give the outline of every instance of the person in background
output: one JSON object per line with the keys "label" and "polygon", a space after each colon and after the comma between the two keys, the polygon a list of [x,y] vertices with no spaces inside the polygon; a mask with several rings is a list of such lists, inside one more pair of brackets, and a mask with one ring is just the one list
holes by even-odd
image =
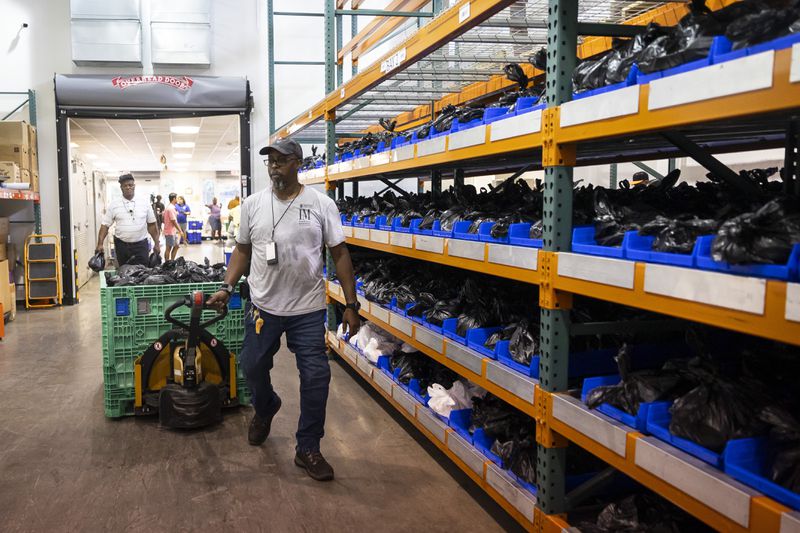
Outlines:
{"label": "person in background", "polygon": [[214,197],[211,204],[207,204],[206,207],[210,210],[209,223],[211,230],[211,240],[215,239],[215,234],[217,239],[221,240],[221,207],[216,197]]}
{"label": "person in background", "polygon": [[229,239],[235,239],[238,234],[240,223],[241,204],[238,204],[228,210],[228,215],[227,234]]}
{"label": "person in background", "polygon": [[177,203],[177,193],[169,193],[169,202],[163,214],[164,220],[164,226],[163,231],[165,238],[165,248],[166,248],[164,260],[174,260],[177,254],[181,238],[187,241],[185,232],[178,225],[176,205]]}
{"label": "person in background", "polygon": [[162,195],[157,195],[154,203],[153,204],[153,210],[156,217],[156,222],[159,232],[161,232],[163,225],[163,214],[165,207],[162,201]]}
{"label": "person in background", "polygon": [[251,445],[261,445],[269,436],[272,421],[283,403],[271,385],[270,372],[284,332],[288,347],[295,355],[300,377],[300,417],[296,436],[297,442],[294,463],[305,470],[312,479],[320,481],[333,480],[334,470],[320,453],[320,442],[323,437],[331,373],[326,353],[325,336],[326,301],[322,251],[326,245],[331,253],[346,302],[342,320],[351,336],[356,334],[360,326],[353,268],[336,204],[324,194],[299,183],[297,173],[303,157],[301,146],[294,140],[281,140],[259,152],[265,156],[272,187],[248,197],[241,207],[241,224],[222,287],[210,297],[207,304],[221,309],[227,304],[234,287],[245,272],[250,289],[250,304],[245,314],[245,335],[240,359],[251,393],[255,413],[249,427],[248,440]]}
{"label": "person in background", "polygon": [[188,239],[186,239],[187,232],[188,228],[188,216],[191,215],[191,211],[189,207],[185,202],[184,197],[178,195],[176,207],[178,224],[182,232],[183,236],[182,238],[184,243],[188,243]]}
{"label": "person in background", "polygon": [[239,206],[241,202],[238,194],[233,199],[228,202],[227,207],[228,212],[228,216],[226,220],[226,233],[230,235],[231,231],[230,230],[231,220],[230,215],[231,217],[231,210]]}
{"label": "person in background", "polygon": [[135,198],[135,180],[131,174],[123,174],[118,179],[122,193],[122,197],[111,201],[103,215],[97,241],[96,252],[101,252],[110,227],[115,225],[114,244],[118,266],[129,264],[147,265],[149,253],[147,237],[148,232],[153,241],[153,252],[160,255],[159,233],[153,208],[147,198],[139,199]]}
{"label": "person in background", "polygon": [[237,195],[231,200],[230,200],[227,206],[228,210],[232,209],[237,206],[239,206],[241,202],[240,199],[239,195]]}

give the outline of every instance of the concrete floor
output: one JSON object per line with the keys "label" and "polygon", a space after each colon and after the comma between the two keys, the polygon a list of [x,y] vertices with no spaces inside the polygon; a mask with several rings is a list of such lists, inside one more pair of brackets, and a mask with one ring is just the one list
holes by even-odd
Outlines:
{"label": "concrete floor", "polygon": [[[334,483],[316,483],[292,463],[295,431],[299,407],[298,378],[292,354],[283,349],[277,357],[272,379],[285,402],[267,442],[260,448],[247,445],[246,430],[252,411],[249,406],[227,411],[221,426],[187,434],[160,429],[153,419],[111,420],[104,418],[98,282],[97,277],[82,289],[80,305],[49,310],[20,311],[15,322],[6,325],[6,337],[0,344],[0,531],[262,531],[285,532],[347,531],[485,532],[518,529],[516,523],[389,406],[340,363],[332,363],[333,377],[323,452],[337,471]],[[208,255],[212,261],[221,258],[222,246],[207,243],[182,252],[196,258]]]}

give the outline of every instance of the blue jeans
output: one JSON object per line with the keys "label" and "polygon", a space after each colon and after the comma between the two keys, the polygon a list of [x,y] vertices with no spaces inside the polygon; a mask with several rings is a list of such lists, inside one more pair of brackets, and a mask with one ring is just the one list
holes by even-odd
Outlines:
{"label": "blue jeans", "polygon": [[288,349],[295,354],[300,377],[300,416],[296,435],[298,451],[319,451],[320,441],[323,437],[327,402],[331,374],[325,346],[325,309],[297,316],[278,316],[259,311],[260,317],[264,322],[259,335],[255,330],[255,319],[249,304],[245,316],[245,334],[240,360],[252,397],[252,404],[258,416],[265,418],[274,415],[280,399],[271,385],[270,372],[273,366],[273,357],[280,347],[281,334],[286,333]]}

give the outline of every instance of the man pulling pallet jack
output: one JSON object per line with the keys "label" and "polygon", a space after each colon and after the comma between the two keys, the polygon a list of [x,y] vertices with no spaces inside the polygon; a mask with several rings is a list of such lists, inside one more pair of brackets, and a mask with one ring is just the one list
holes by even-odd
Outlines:
{"label": "man pulling pallet jack", "polygon": [[325,286],[322,272],[323,262],[321,245],[328,246],[348,305],[342,318],[352,336],[360,326],[353,268],[341,225],[341,219],[335,203],[324,194],[299,184],[297,173],[303,157],[301,146],[293,140],[282,140],[262,149],[271,180],[271,187],[247,198],[241,206],[239,233],[222,288],[208,300],[208,304],[221,308],[226,306],[233,288],[249,267],[250,309],[245,315],[245,336],[240,360],[251,392],[255,413],[250,425],[248,439],[251,445],[260,445],[268,438],[273,418],[281,408],[281,400],[271,386],[270,373],[282,334],[286,334],[288,348],[295,354],[300,375],[301,413],[297,433],[295,464],[305,469],[310,477],[320,481],[333,479],[334,471],[320,452],[320,442],[324,434],[325,412],[331,375],[325,347]]}

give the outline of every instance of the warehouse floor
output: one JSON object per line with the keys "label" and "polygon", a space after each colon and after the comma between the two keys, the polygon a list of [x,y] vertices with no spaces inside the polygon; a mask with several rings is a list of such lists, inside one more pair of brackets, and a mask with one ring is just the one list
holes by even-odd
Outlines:
{"label": "warehouse floor", "polygon": [[[516,530],[516,523],[398,415],[340,364],[332,363],[333,378],[323,450],[337,472],[333,483],[315,483],[292,463],[295,429],[299,406],[298,379],[292,355],[283,348],[276,358],[273,380],[285,403],[268,440],[261,448],[249,446],[245,437],[252,408],[242,407],[226,413],[223,425],[203,431],[186,433],[161,430],[153,419],[111,420],[104,418],[98,281],[96,277],[81,290],[79,306],[18,313],[0,346],[0,527],[4,531],[182,531],[197,530],[301,532],[318,531],[425,531],[445,529],[458,532]],[[223,247],[207,243],[181,252],[191,258],[220,260]]]}

